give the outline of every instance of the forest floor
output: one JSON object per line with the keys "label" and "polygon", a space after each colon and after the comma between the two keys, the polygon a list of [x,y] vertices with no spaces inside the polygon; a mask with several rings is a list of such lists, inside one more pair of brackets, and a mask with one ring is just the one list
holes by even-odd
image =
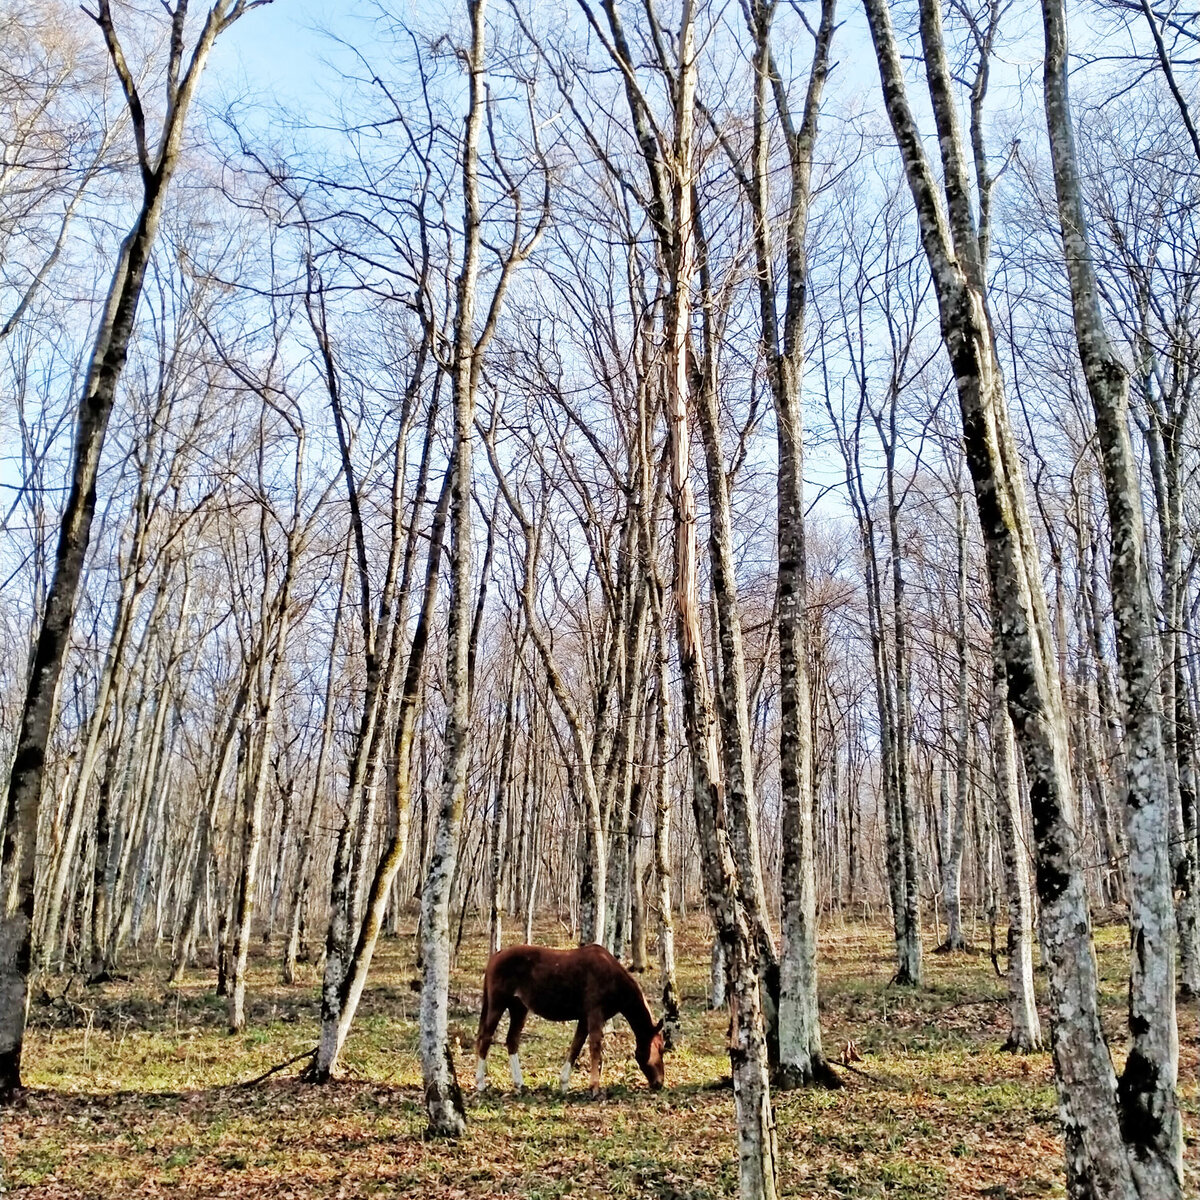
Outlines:
{"label": "forest floor", "polygon": [[[224,1002],[213,995],[211,972],[192,972],[180,987],[168,987],[162,962],[130,969],[130,979],[88,988],[53,976],[35,999],[26,1051],[27,1098],[0,1122],[0,1193],[28,1200],[168,1196],[282,1198],[396,1196],[435,1200],[455,1198],[652,1197],[658,1200],[707,1200],[737,1194],[733,1106],[724,1041],[727,1017],[705,1010],[709,947],[699,921],[679,936],[684,1045],[667,1057],[667,1088],[651,1094],[631,1058],[632,1038],[622,1020],[606,1043],[606,1098],[592,1102],[586,1090],[586,1048],[566,1098],[558,1090],[558,1072],[573,1028],[530,1018],[521,1052],[528,1090],[514,1094],[502,1042],[490,1056],[491,1093],[476,1098],[471,1048],[480,994],[485,938],[469,931],[453,977],[452,1030],[470,1121],[458,1144],[424,1142],[411,936],[382,943],[344,1056],[347,1078],[323,1088],[299,1082],[293,1067],[251,1087],[237,1086],[316,1044],[319,984],[311,966],[291,988],[279,985],[277,961],[264,955],[253,960],[246,1033],[226,1034]],[[783,1195],[791,1197],[990,1198],[1063,1196],[1062,1155],[1049,1055],[1016,1056],[998,1051],[1007,1031],[1004,988],[987,953],[925,957],[926,981],[920,990],[891,987],[891,941],[884,925],[826,920],[820,943],[821,1002],[826,1049],[832,1059],[850,1038],[863,1056],[841,1090],[775,1094]],[[1181,1066],[1187,1140],[1188,1196],[1200,1195],[1197,1004],[1180,1006]],[[1124,1049],[1125,929],[1114,923],[1097,930],[1108,1034],[1118,1063]],[[539,929],[540,942],[566,944],[567,929]],[[657,1014],[654,975],[646,975],[647,992]]]}

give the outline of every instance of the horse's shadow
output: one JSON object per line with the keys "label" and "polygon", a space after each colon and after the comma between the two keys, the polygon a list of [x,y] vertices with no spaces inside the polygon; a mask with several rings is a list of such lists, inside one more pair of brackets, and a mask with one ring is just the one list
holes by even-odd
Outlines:
{"label": "horse's shadow", "polygon": [[556,1108],[566,1105],[628,1104],[655,1103],[680,1098],[697,1097],[714,1091],[731,1090],[733,1081],[728,1077],[714,1080],[667,1085],[657,1093],[642,1084],[615,1083],[603,1086],[595,1097],[587,1086],[575,1087],[564,1093],[557,1084],[527,1085],[520,1089],[491,1087],[484,1093],[472,1092],[468,1100],[468,1108],[498,1109],[511,1104],[529,1108]]}

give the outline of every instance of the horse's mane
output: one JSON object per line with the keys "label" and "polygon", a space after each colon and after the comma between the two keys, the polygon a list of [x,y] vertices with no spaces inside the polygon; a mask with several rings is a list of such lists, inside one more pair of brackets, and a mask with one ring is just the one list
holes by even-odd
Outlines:
{"label": "horse's mane", "polygon": [[598,946],[618,972],[629,998],[626,1006],[621,1010],[638,1040],[649,1039],[655,1030],[655,1021],[638,980],[619,960],[597,942],[590,945]]}

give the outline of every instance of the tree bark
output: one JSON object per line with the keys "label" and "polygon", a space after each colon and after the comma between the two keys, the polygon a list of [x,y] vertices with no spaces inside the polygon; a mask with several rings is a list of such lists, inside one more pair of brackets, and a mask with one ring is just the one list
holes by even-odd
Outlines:
{"label": "tree bark", "polygon": [[[675,513],[675,599],[687,738],[692,758],[694,811],[709,905],[723,950],[729,975],[731,1020],[729,1046],[738,1129],[739,1189],[742,1200],[773,1200],[777,1193],[777,1148],[768,1077],[768,1059],[761,998],[758,937],[748,911],[762,886],[757,860],[749,864],[759,877],[741,880],[722,825],[726,807],[718,738],[705,666],[697,584],[695,502],[690,477],[688,393],[689,292],[694,269],[692,153],[696,67],[692,5],[685,0],[678,46],[679,77],[674,82],[675,127],[670,177],[671,229],[664,247],[670,286],[667,305],[668,352],[666,401],[672,490]],[[610,0],[605,6],[615,37],[620,29]],[[636,125],[638,105],[627,89]]]}

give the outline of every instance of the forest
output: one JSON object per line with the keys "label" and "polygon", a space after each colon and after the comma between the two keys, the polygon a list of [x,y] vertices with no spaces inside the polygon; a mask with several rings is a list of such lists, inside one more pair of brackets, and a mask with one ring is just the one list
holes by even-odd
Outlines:
{"label": "forest", "polygon": [[352,0],[0,0],[0,1193],[33,1200],[162,1194],[190,1197],[955,1197],[1171,1200],[1200,1196],[1200,745],[1200,12],[1187,0]]}

